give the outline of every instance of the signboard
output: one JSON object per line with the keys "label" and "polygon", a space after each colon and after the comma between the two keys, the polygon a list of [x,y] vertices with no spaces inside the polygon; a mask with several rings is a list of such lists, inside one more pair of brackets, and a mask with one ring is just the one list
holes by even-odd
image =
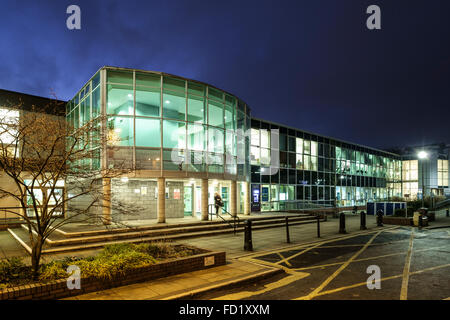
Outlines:
{"label": "signboard", "polygon": [[210,266],[215,264],[215,257],[213,256],[208,256],[210,257],[205,257],[204,260],[204,266]]}
{"label": "signboard", "polygon": [[179,200],[180,198],[180,189],[174,189],[174,195],[173,197],[175,200]]}
{"label": "signboard", "polygon": [[269,201],[269,188],[267,187],[262,187],[261,198],[262,201],[265,202]]}
{"label": "signboard", "polygon": [[251,211],[260,211],[260,185],[258,184],[252,184],[251,187]]}

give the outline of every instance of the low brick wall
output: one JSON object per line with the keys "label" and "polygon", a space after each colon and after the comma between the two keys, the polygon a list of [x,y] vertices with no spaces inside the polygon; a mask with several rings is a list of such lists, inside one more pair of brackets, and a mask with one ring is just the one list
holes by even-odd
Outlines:
{"label": "low brick wall", "polygon": [[398,217],[383,216],[383,224],[403,225],[409,226],[412,225],[412,218]]}
{"label": "low brick wall", "polygon": [[209,252],[192,256],[171,261],[163,262],[148,266],[132,270],[125,275],[119,275],[111,279],[81,278],[81,288],[70,290],[67,287],[67,280],[63,279],[43,284],[34,284],[8,288],[0,290],[0,300],[9,300],[13,299],[24,300],[57,299],[106,289],[166,277],[173,275],[194,271],[222,265],[226,264],[226,256],[225,252]]}

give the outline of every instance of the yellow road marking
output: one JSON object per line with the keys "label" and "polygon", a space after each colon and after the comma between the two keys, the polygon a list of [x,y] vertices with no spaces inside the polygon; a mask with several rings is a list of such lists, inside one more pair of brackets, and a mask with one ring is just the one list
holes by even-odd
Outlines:
{"label": "yellow road marking", "polygon": [[[330,290],[321,292],[322,293],[317,294],[317,296],[320,296],[334,293],[361,286],[367,285],[367,282],[361,282],[363,283],[358,283],[356,284],[343,287]],[[410,275],[420,274],[421,273],[434,270],[443,268],[450,267],[450,263],[445,265],[432,267],[421,270],[415,271],[416,272],[411,272]],[[402,274],[398,275],[397,275],[384,278],[375,281],[375,283],[379,282],[393,279],[400,278],[404,275]]]}
{"label": "yellow road marking", "polygon": [[[395,253],[383,255],[372,257],[363,258],[352,261],[352,263],[360,262],[365,261],[378,259],[393,256],[399,255],[406,254],[406,252],[397,252],[399,253]],[[300,271],[304,270],[315,269],[323,267],[327,267],[331,266],[338,265],[345,263],[345,261],[341,261],[343,262],[338,262],[322,265],[313,266],[309,267],[295,268],[291,268],[291,270],[296,271]],[[423,249],[417,250],[414,252],[419,252],[433,250],[446,247],[448,246],[436,246],[438,247],[434,247]]]}
{"label": "yellow road marking", "polygon": [[382,231],[379,231],[365,244],[363,248],[362,248],[356,253],[339,268],[318,287],[312,292],[309,295],[295,299],[293,300],[300,300],[298,299],[306,300],[304,299],[309,300],[313,298],[319,294],[321,290],[325,287],[336,277],[354,260],[365,250]]}
{"label": "yellow road marking", "polygon": [[[277,252],[277,253],[280,257],[282,260],[286,258],[279,252]],[[291,267],[292,266],[288,261],[284,262],[287,263],[285,264]]]}
{"label": "yellow road marking", "polygon": [[320,243],[313,246],[301,251],[296,253],[297,254],[292,255],[277,262],[277,264],[280,264],[284,262],[288,262],[289,260],[301,255],[315,248],[320,246],[323,243]]}
{"label": "yellow road marking", "polygon": [[402,284],[400,295],[400,300],[407,300],[407,294],[408,288],[409,276],[413,246],[414,232],[412,229],[411,233],[408,251],[405,262],[405,267],[404,265]]}
{"label": "yellow road marking", "polygon": [[[291,251],[303,248],[307,248],[319,243],[322,244],[339,241],[348,239],[356,237],[363,235],[368,235],[379,231],[375,230],[373,231],[368,231],[358,232],[354,234],[334,238],[320,241],[321,242],[316,242],[301,244],[297,246],[290,246],[279,249],[273,249],[243,256],[238,258],[240,260],[247,261],[245,260],[250,259],[268,255],[271,254],[275,254],[278,252],[282,252]],[[392,227],[388,227],[382,230],[385,232],[392,232],[399,228],[399,226],[394,226]]]}
{"label": "yellow road marking", "polygon": [[[310,246],[306,248],[306,249],[288,257],[283,260],[277,262],[277,264],[280,264],[303,254],[326,243],[334,242],[348,239],[362,235],[360,234],[355,234],[357,235],[353,235],[336,239],[332,239],[320,242],[316,244]],[[280,252],[283,252],[295,250],[295,248],[290,248]],[[373,232],[365,233],[366,234],[370,234],[378,231],[371,231]]]}
{"label": "yellow road marking", "polygon": [[296,281],[305,278],[311,274],[302,272],[298,273],[292,274],[286,277],[275,282],[270,283],[264,286],[264,289],[252,292],[253,291],[244,291],[232,294],[225,295],[220,297],[217,297],[211,300],[238,300],[257,295],[288,285]]}

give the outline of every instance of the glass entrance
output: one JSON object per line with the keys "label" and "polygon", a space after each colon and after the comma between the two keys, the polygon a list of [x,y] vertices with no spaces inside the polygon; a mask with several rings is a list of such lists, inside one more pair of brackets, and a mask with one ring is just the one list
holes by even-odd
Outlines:
{"label": "glass entrance", "polygon": [[199,186],[197,186],[195,192],[196,192],[195,195],[196,202],[195,203],[195,212],[197,213],[201,213],[201,187]]}
{"label": "glass entrance", "polygon": [[229,209],[228,188],[229,187],[222,187],[221,190],[221,194],[222,200],[224,204],[223,209],[224,210],[227,212],[231,211]]}
{"label": "glass entrance", "polygon": [[190,216],[192,215],[193,205],[193,187],[191,186],[185,186],[184,189],[184,216]]}

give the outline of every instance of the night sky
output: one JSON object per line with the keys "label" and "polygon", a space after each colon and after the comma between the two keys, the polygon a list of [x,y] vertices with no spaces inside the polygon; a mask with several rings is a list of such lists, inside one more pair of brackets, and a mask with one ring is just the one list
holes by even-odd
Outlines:
{"label": "night sky", "polygon": [[[59,1],[2,1],[0,27],[0,88],[48,97],[53,90],[60,99],[70,99],[101,66],[108,65],[166,72],[209,83],[238,96],[250,105],[253,116],[292,126],[297,128],[378,148],[450,141],[450,1],[354,0],[240,1],[194,0],[172,1]],[[81,7],[81,30],[67,30],[66,25],[66,7],[75,3]],[[366,25],[366,9],[371,3],[381,7],[381,30],[367,30]]]}

